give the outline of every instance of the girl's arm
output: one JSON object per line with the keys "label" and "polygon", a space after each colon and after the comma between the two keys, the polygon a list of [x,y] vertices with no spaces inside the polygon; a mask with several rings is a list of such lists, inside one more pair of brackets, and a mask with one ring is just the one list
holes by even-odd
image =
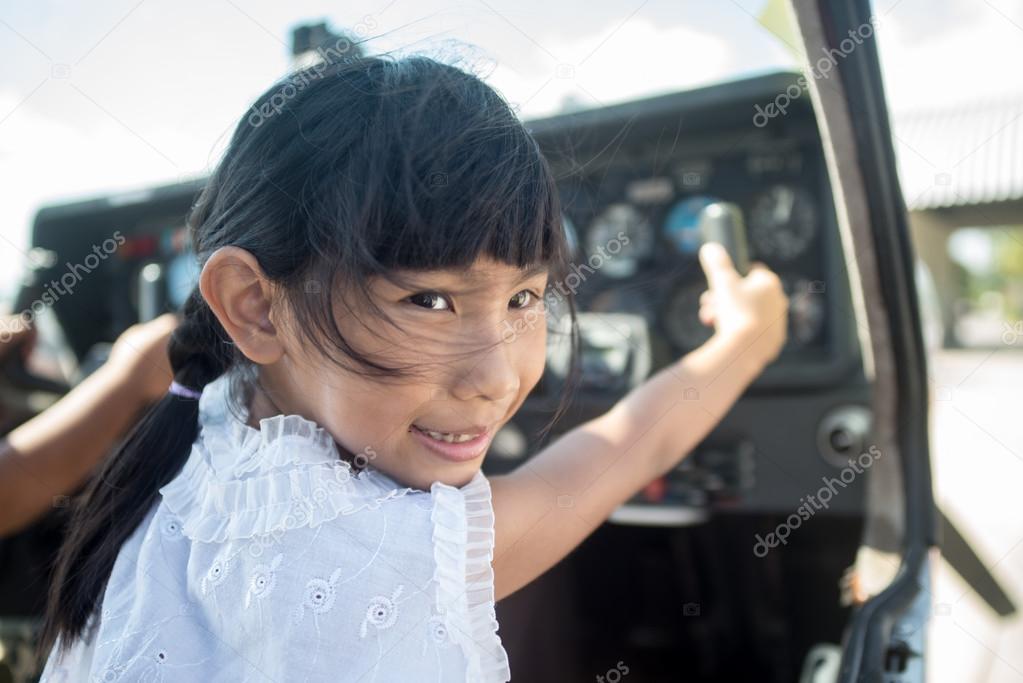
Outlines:
{"label": "girl's arm", "polygon": [[172,380],[165,346],[178,320],[171,313],[147,323],[134,326],[121,335],[113,347],[109,360],[48,409],[13,430],[0,441],[0,537],[15,533],[34,521],[54,505],[57,496],[70,494],[81,484],[118,438],[127,431],[144,407],[161,396]]}
{"label": "girl's arm", "polygon": [[606,413],[567,432],[512,473],[490,477],[495,515],[495,597],[497,601],[523,587],[563,558],[623,504],[653,480],[669,471],[711,431],[749,384],[778,353],[785,340],[787,304],[778,276],[756,263],[744,279],[734,269],[725,250],[707,244],[699,255],[709,283],[709,294],[702,299],[701,320],[715,326],[715,333],[707,343],[660,371],[630,392]]}

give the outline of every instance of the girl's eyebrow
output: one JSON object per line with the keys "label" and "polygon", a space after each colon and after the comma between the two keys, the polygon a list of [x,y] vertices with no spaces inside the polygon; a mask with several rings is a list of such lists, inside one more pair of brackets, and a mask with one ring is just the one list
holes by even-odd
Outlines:
{"label": "girl's eyebrow", "polygon": [[550,267],[542,263],[538,263],[527,268],[515,282],[515,284],[519,284],[529,279],[542,273],[547,273]]}
{"label": "girl's eyebrow", "polygon": [[[517,286],[528,280],[541,274],[549,272],[549,266],[539,263],[530,266],[523,270],[517,278],[512,282],[512,287]],[[472,287],[466,291],[450,290],[452,294],[469,294],[484,288],[492,281],[489,277],[482,275],[477,275],[469,279],[472,282],[479,282],[479,285]]]}
{"label": "girl's eyebrow", "polygon": [[[464,294],[476,291],[487,285],[491,280],[490,276],[482,275],[475,275],[468,278],[470,282],[479,282],[480,286],[471,287],[465,290],[460,290],[456,288],[430,285],[426,283],[412,283],[413,287],[437,287],[453,294]],[[542,263],[538,263],[527,267],[520,274],[512,284],[512,286],[517,286],[523,282],[541,274],[547,274],[551,268],[547,265]],[[415,275],[412,280],[418,279]],[[460,276],[465,277],[464,272]]]}

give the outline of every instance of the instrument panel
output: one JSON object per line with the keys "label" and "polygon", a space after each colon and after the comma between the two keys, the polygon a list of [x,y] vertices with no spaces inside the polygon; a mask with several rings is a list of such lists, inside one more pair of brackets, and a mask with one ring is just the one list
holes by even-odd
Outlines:
{"label": "instrument panel", "polygon": [[[779,362],[784,365],[805,362],[808,352],[818,359],[827,356],[829,340],[829,297],[825,234],[828,218],[817,187],[807,180],[823,172],[805,150],[798,149],[737,153],[726,156],[676,161],[668,172],[657,175],[634,171],[635,179],[622,179],[620,188],[595,176],[564,182],[564,224],[571,242],[580,246],[575,258],[592,269],[592,276],[576,291],[578,310],[593,314],[627,312],[640,315],[651,330],[663,361],[698,348],[713,332],[698,320],[699,296],[707,287],[697,256],[702,241],[698,220],[702,208],[719,201],[735,202],[745,214],[751,259],[763,262],[780,275],[790,300],[788,340]],[[691,167],[705,169],[694,177]]]}
{"label": "instrument panel", "polygon": [[[580,372],[565,429],[601,414],[650,375],[705,343],[714,330],[698,321],[699,299],[708,286],[697,256],[703,241],[700,224],[702,210],[723,201],[737,206],[744,217],[750,260],[763,262],[780,276],[790,303],[787,342],[779,357],[763,372],[707,438],[668,475],[650,485],[612,516],[612,521],[650,526],[696,524],[713,511],[776,512],[791,510],[817,477],[826,477],[863,442],[866,421],[849,421],[848,415],[860,415],[869,401],[853,318],[850,292],[823,151],[808,101],[759,128],[751,121],[754,105],[786,89],[792,75],[780,74],[528,122],[558,181],[566,235],[574,250],[572,273],[564,278],[575,297],[580,339]],[[568,316],[556,296],[546,373],[541,387],[504,431],[516,433],[516,439],[495,438],[489,472],[506,471],[540,447],[529,439],[548,419],[567,378],[569,365]],[[859,481],[828,512],[855,512],[863,504]],[[845,452],[831,450],[831,443],[850,443]]]}
{"label": "instrument panel", "polygon": [[[604,120],[583,120],[574,114],[535,122],[533,131],[559,180],[564,229],[576,249],[573,258],[578,283],[573,287],[584,344],[583,366],[600,368],[602,355],[613,357],[621,353],[586,344],[586,335],[604,336],[602,328],[616,329],[606,318],[609,314],[636,316],[647,329],[648,348],[639,348],[622,334],[618,342],[629,347],[628,354],[650,355],[649,366],[657,370],[703,344],[713,331],[698,320],[699,296],[708,287],[697,256],[702,240],[698,219],[703,208],[722,201],[737,205],[744,216],[751,260],[763,262],[780,276],[790,301],[787,342],[780,356],[753,385],[758,388],[827,386],[856,366],[858,359],[846,278],[826,169],[810,108],[760,130],[741,116],[743,101],[724,103],[734,115],[701,118],[681,93],[674,97],[675,114],[665,111],[664,98],[635,103],[618,114],[604,110]],[[609,367],[600,373],[582,377],[583,386],[617,392],[634,384],[625,376],[608,381]],[[569,353],[566,344],[550,356],[554,385],[564,379],[557,372],[568,363],[556,355]]]}

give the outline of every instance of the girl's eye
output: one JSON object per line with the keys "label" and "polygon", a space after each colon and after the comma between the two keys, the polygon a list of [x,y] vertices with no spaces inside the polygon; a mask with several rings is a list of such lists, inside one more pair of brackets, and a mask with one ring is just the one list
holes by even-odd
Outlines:
{"label": "girl's eye", "polygon": [[[446,300],[441,294],[430,292],[423,292],[409,296],[406,300],[418,307],[430,310],[451,310]],[[530,290],[522,290],[513,297],[511,301],[514,307],[518,309],[522,309],[526,308],[539,299],[539,295]]]}
{"label": "girl's eye", "polygon": [[[425,292],[413,295],[407,298],[408,301],[419,307],[434,310],[445,310],[450,308],[442,295],[435,293]],[[439,308],[429,302],[432,300],[442,302],[444,306]],[[414,302],[419,301],[427,301],[426,305],[421,305]]]}
{"label": "girl's eye", "polygon": [[[512,302],[517,300],[521,303],[515,307],[520,309],[525,308],[538,299],[539,297],[536,293],[530,290],[522,290],[513,297]],[[525,294],[525,298],[521,296]]]}

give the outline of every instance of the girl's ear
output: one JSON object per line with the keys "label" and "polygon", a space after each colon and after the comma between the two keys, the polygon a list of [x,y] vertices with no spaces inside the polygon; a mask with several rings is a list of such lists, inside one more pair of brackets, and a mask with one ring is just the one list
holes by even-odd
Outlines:
{"label": "girl's ear", "polygon": [[213,312],[240,351],[251,361],[261,365],[272,364],[281,358],[284,352],[284,344],[270,318],[273,285],[266,277],[255,257],[245,249],[232,246],[218,248],[208,259],[202,270],[199,280],[200,291]]}

